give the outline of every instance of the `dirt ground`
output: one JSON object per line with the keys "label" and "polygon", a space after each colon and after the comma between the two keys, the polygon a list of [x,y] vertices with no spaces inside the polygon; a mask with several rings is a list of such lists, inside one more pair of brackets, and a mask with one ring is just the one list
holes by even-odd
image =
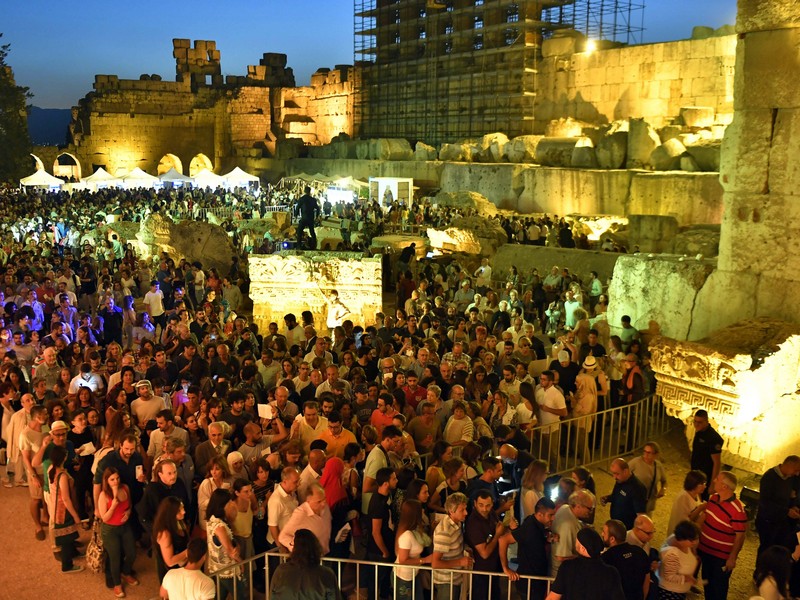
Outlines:
{"label": "dirt ground", "polygon": [[[677,428],[657,440],[661,448],[661,459],[666,469],[668,480],[667,496],[658,500],[653,517],[656,529],[652,546],[659,549],[666,538],[666,531],[674,498],[682,489],[683,480],[689,469],[690,451],[682,430]],[[737,565],[732,574],[729,595],[729,600],[745,600],[755,593],[752,578],[758,544],[758,537],[751,521],[748,528],[746,540],[738,558]],[[614,482],[608,471],[608,463],[592,468],[599,496],[610,493]],[[602,523],[609,518],[609,506],[602,506],[598,503],[595,525],[598,530],[602,527]],[[753,483],[754,478],[737,472],[740,488],[744,484]],[[703,598],[702,594],[689,596],[693,598]],[[636,455],[632,454],[623,457],[630,458]]]}

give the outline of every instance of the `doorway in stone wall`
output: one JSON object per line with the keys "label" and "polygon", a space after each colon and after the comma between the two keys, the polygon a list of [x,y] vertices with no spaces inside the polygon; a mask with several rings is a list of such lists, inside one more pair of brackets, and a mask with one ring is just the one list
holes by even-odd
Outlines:
{"label": "doorway in stone wall", "polygon": [[60,178],[64,179],[69,182],[79,182],[81,178],[81,168],[77,158],[73,155],[65,152],[58,155],[53,166],[53,175]]}
{"label": "doorway in stone wall", "polygon": [[183,174],[183,169],[182,162],[179,157],[174,154],[166,153],[160,160],[157,169],[157,175],[161,175],[167,172],[173,167],[178,173]]}
{"label": "doorway in stone wall", "polygon": [[213,172],[213,163],[204,153],[198,153],[191,161],[189,169],[189,177],[194,177],[195,176],[204,169],[206,169],[210,172]]}

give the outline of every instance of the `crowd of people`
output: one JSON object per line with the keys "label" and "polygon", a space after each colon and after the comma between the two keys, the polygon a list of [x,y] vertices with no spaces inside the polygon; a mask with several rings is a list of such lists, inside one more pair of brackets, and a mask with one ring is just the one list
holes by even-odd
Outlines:
{"label": "crowd of people", "polygon": [[[80,532],[98,526],[105,553],[104,582],[117,598],[139,582],[132,566],[138,552],[151,552],[164,598],[213,598],[213,585],[202,570],[218,575],[223,597],[268,588],[280,599],[353,592],[353,572],[336,583],[319,558],[365,558],[379,566],[359,568],[358,580],[370,598],[457,598],[468,588],[472,598],[496,598],[509,580],[524,598],[683,598],[693,585],[704,585],[709,600],[727,598],[727,582],[742,544],[746,515],[735,495],[736,477],[720,467],[721,440],[702,411],[696,414],[693,462],[670,518],[667,543],[660,550],[649,547],[655,526],[650,516],[667,483],[656,442],[648,442],[641,457],[611,463],[615,486],[609,497],[611,521],[594,526],[595,493],[591,472],[582,466],[555,481],[548,477],[562,450],[560,420],[578,416],[578,451],[589,464],[597,411],[638,402],[654,389],[646,349],[628,317],[620,323],[620,335],[601,340],[597,325],[604,321],[607,301],[603,284],[594,272],[582,283],[566,268],[495,275],[487,259],[471,273],[454,262],[413,265],[413,252],[399,255],[398,310],[362,328],[349,321],[323,324],[317,314],[289,315],[263,332],[240,313],[246,270],[235,259],[225,275],[163,254],[153,266],[139,259],[133,246],[112,237],[104,248],[84,246],[69,233],[113,198],[100,191],[89,208],[34,194],[39,214],[66,213],[53,222],[33,218],[23,233],[11,232],[4,239],[0,382],[0,437],[7,456],[5,487],[28,486],[33,535],[55,549],[64,574],[80,571]],[[759,512],[762,544],[755,580],[786,597],[790,580],[800,458],[790,457],[768,478],[772,511]],[[250,570],[243,563],[270,549],[292,557],[264,578],[263,558]],[[14,202],[2,204],[7,223],[20,216]],[[139,205],[134,192],[122,212]],[[319,577],[297,577],[304,570],[317,570]]]}

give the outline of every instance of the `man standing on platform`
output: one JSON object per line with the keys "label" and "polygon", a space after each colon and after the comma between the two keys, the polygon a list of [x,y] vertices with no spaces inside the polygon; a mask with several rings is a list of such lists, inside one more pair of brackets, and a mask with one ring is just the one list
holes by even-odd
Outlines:
{"label": "man standing on platform", "polygon": [[300,218],[297,230],[297,241],[298,245],[302,244],[303,238],[303,233],[306,227],[309,231],[310,242],[309,249],[315,250],[317,246],[317,241],[314,224],[316,219],[320,213],[320,208],[318,200],[311,196],[311,188],[306,185],[303,195],[297,200],[297,211],[299,212]]}

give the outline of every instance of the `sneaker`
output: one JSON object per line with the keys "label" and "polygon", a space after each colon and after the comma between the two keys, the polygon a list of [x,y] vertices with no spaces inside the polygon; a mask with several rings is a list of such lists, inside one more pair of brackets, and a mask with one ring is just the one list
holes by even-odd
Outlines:
{"label": "sneaker", "polygon": [[13,480],[12,480],[7,477],[6,477],[2,479],[2,485],[7,488],[13,488],[14,484]]}
{"label": "sneaker", "polygon": [[17,481],[15,485],[18,487],[29,487],[29,483],[25,480],[19,480],[21,481]]}
{"label": "sneaker", "polygon": [[65,571],[62,571],[63,574],[74,573],[82,572],[84,569],[84,567],[75,565],[70,569]]}
{"label": "sneaker", "polygon": [[131,575],[121,574],[121,579],[127,584],[131,586],[135,586],[139,585],[139,581],[135,577]]}
{"label": "sneaker", "polygon": [[124,598],[126,595],[121,585],[117,586],[116,585],[113,589],[114,594],[116,598]]}

